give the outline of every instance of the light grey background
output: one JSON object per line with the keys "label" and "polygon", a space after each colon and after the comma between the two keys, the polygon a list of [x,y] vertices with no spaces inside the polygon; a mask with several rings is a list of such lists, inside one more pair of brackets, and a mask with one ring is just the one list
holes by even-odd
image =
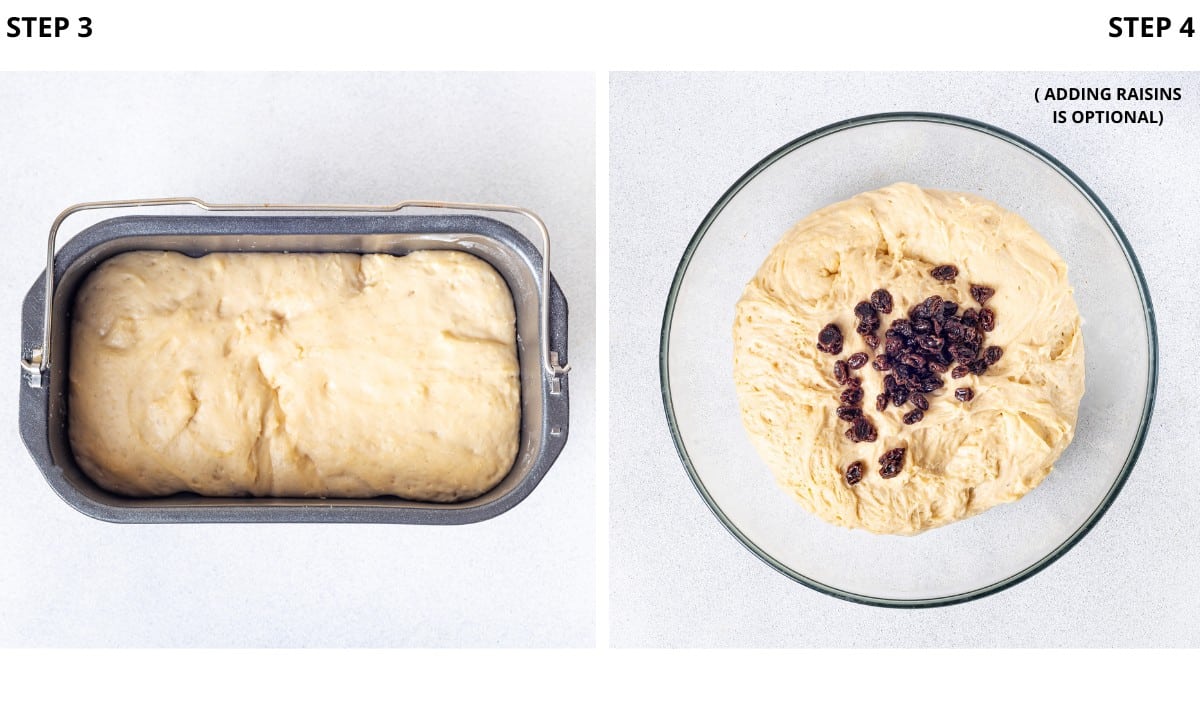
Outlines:
{"label": "light grey background", "polygon": [[[594,80],[593,75],[401,74],[0,75],[0,262],[4,317],[0,324],[0,346],[10,350],[10,381],[0,394],[11,416],[0,434],[0,646],[591,646],[594,642],[595,582],[594,424],[595,206]],[[43,266],[48,225],[62,208],[80,201],[191,194],[215,202],[304,202],[383,204],[405,199],[434,199],[515,204],[536,210],[549,226],[554,246],[552,268],[570,303],[571,429],[565,451],[534,493],[510,512],[481,524],[455,527],[301,525],[119,526],[84,517],[59,500],[45,483],[19,439],[16,419],[20,302]]]}
{"label": "light grey background", "polygon": [[[615,646],[853,646],[857,647],[1018,646],[1200,646],[1200,552],[1200,485],[1191,458],[1199,435],[1194,370],[1200,354],[1196,292],[1200,183],[1198,74],[935,73],[877,74],[619,74],[611,77],[610,120],[611,505],[610,596],[611,640]],[[658,374],[659,334],[667,292],[682,252],[709,208],[742,173],[779,146],[825,124],[867,113],[902,110],[956,113],[1005,128],[1047,150],[1075,171],[1107,204],[1130,239],[1145,273],[1157,314],[1160,345],[1160,381],[1155,416],[1140,462],[1114,505],[1093,531],[1061,560],[1019,586],[965,605],[929,610],[895,610],[864,607],[821,595],[779,575],[742,547],[714,517],[693,488],[677,457],[664,420]],[[1183,88],[1183,101],[1147,104],[1165,110],[1165,126],[1054,125],[1050,105],[1033,103],[1034,87],[1057,86],[1151,85]],[[1101,102],[1069,104],[1084,109],[1117,106]]]}

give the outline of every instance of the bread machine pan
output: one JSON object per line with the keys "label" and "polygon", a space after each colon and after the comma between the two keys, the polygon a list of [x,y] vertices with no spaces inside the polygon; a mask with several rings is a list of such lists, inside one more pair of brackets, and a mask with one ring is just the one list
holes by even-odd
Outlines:
{"label": "bread machine pan", "polygon": [[[126,523],[237,522],[321,522],[459,524],[486,520],[513,507],[531,493],[561,452],[568,434],[567,307],[565,297],[542,260],[549,257],[548,232],[539,218],[526,210],[505,206],[413,201],[392,206],[279,206],[211,205],[189,197],[156,200],[89,203],[66,209],[52,226],[47,254],[47,271],[31,286],[23,305],[20,431],[27,448],[54,491],[76,510],[101,520]],[[81,279],[106,259],[133,250],[172,250],[195,256],[216,252],[317,252],[402,254],[427,249],[453,249],[471,253],[491,264],[506,281],[515,305],[521,396],[520,446],[513,467],[497,486],[476,499],[452,503],[412,501],[394,497],[363,499],[215,498],[185,493],[159,498],[129,498],[108,492],[89,479],[75,462],[67,435],[67,381],[70,358],[71,306]],[[204,214],[121,216],[87,227],[55,252],[57,230],[65,218],[84,209],[191,205],[210,212]],[[519,215],[537,227],[542,243],[540,250],[515,228],[479,213]],[[413,208],[449,209],[462,214],[400,214]]]}

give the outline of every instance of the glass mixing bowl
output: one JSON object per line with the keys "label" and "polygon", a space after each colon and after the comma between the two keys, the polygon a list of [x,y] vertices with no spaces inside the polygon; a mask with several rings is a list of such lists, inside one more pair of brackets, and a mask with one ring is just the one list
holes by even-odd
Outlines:
{"label": "glass mixing bowl", "polygon": [[[960,117],[918,113],[895,113],[855,118],[817,130],[782,147],[751,168],[720,199],[704,219],[682,257],[670,291],[662,328],[660,365],[664,407],[677,450],[695,486],[712,511],[743,545],[778,571],[811,588],[848,600],[882,606],[911,607],[946,605],[992,594],[1033,575],[1069,550],[1098,521],[1120,490],[1140,453],[1152,411],[1157,372],[1157,342],[1149,292],[1131,247],[1109,211],[1081,180],[1046,152],[1003,130]],[[731,332],[736,302],[770,249],[795,222],[825,205],[899,181],[981,195],[1024,217],[1064,257],[1083,321],[1087,389],[1081,403],[1075,438],[1046,480],[1021,500],[913,537],[882,536],[832,526],[805,511],[774,479],[743,430],[733,379]]]}

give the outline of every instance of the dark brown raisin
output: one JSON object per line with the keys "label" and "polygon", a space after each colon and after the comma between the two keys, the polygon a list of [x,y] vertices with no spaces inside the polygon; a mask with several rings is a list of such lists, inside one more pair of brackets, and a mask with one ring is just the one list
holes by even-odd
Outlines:
{"label": "dark brown raisin", "polygon": [[862,401],[864,394],[862,389],[853,387],[845,390],[841,393],[840,398],[842,403],[848,405],[858,405]]}
{"label": "dark brown raisin", "polygon": [[880,320],[878,316],[873,316],[871,317],[861,319],[856,328],[857,334],[862,335],[872,334],[880,328]]}
{"label": "dark brown raisin", "polygon": [[890,292],[885,289],[877,289],[870,295],[870,303],[878,312],[886,314],[891,313],[893,309],[893,300]]}
{"label": "dark brown raisin", "polygon": [[889,393],[885,391],[885,392],[878,394],[876,400],[876,410],[879,412],[886,410],[889,400]]}
{"label": "dark brown raisin", "polygon": [[984,308],[979,313],[979,328],[986,332],[990,332],[994,330],[995,326],[995,313],[989,308]]}
{"label": "dark brown raisin", "polygon": [[856,316],[861,319],[872,318],[877,317],[877,312],[870,302],[863,301],[856,304],[853,311]]}
{"label": "dark brown raisin", "polygon": [[971,361],[968,365],[971,374],[977,375],[981,375],[985,373],[988,366],[986,360],[980,358]]}
{"label": "dark brown raisin", "polygon": [[967,343],[958,343],[950,346],[949,351],[952,358],[957,362],[965,364],[975,359],[976,355],[976,351]]}
{"label": "dark brown raisin", "polygon": [[861,417],[854,420],[852,426],[847,430],[845,434],[847,438],[854,442],[874,442],[877,438],[877,432],[875,426],[865,418]]}
{"label": "dark brown raisin", "polygon": [[924,335],[919,337],[918,343],[921,348],[928,350],[940,350],[944,343],[943,339],[935,335]]}
{"label": "dark brown raisin", "polygon": [[973,399],[974,393],[972,389],[968,387],[961,387],[956,389],[954,394],[955,398],[961,402],[968,402]]}
{"label": "dark brown raisin", "polygon": [[901,407],[909,400],[910,392],[907,388],[899,387],[891,393],[892,400],[895,407]]}
{"label": "dark brown raisin", "polygon": [[850,376],[844,384],[848,388],[862,388],[862,381],[859,377],[855,376]]}
{"label": "dark brown raisin", "polygon": [[860,408],[849,406],[841,406],[836,409],[837,418],[846,421],[852,421],[857,418],[862,416],[862,411]]}
{"label": "dark brown raisin", "polygon": [[880,466],[880,473],[881,477],[886,478],[894,477],[900,473],[904,465],[906,451],[905,448],[894,448],[887,451],[879,458]]}
{"label": "dark brown raisin", "polygon": [[1003,354],[1003,349],[998,346],[990,346],[984,351],[983,358],[990,365],[996,364],[1001,358]]}
{"label": "dark brown raisin", "polygon": [[853,486],[862,480],[865,467],[864,461],[855,461],[846,468],[844,476],[847,486]]}
{"label": "dark brown raisin", "polygon": [[920,318],[912,322],[913,331],[918,334],[925,334],[930,332],[933,326],[929,319],[925,318]]}
{"label": "dark brown raisin", "polygon": [[948,300],[943,303],[943,318],[951,318],[955,316],[959,309],[958,303]]}
{"label": "dark brown raisin", "polygon": [[971,285],[970,290],[971,297],[978,303],[982,305],[988,301],[994,294],[995,290],[989,287],[978,285]]}
{"label": "dark brown raisin", "polygon": [[973,308],[969,308],[962,313],[961,318],[962,323],[968,326],[973,327],[978,324],[978,311]]}
{"label": "dark brown raisin", "polygon": [[873,334],[867,334],[862,336],[864,341],[868,348],[872,349],[876,349],[880,342],[878,336],[872,333]]}
{"label": "dark brown raisin", "polygon": [[829,323],[818,333],[817,344],[818,349],[829,354],[837,355],[842,352],[843,344],[843,334],[835,324]]}
{"label": "dark brown raisin", "polygon": [[849,356],[846,361],[848,368],[854,370],[861,368],[868,362],[869,356],[864,352],[858,352]]}
{"label": "dark brown raisin", "polygon": [[929,408],[929,403],[927,398],[922,394],[916,393],[911,395],[910,400],[915,407],[923,411],[927,411]]}
{"label": "dark brown raisin", "polygon": [[902,418],[904,424],[911,425],[921,421],[924,416],[924,412],[918,408],[906,413]]}
{"label": "dark brown raisin", "polygon": [[933,295],[926,299],[923,303],[925,307],[924,317],[936,317],[941,316],[944,305],[944,301],[942,297],[938,295]]}
{"label": "dark brown raisin", "polygon": [[892,323],[889,332],[893,331],[898,335],[904,337],[911,337],[914,333],[914,329],[911,321],[904,319],[898,319]]}
{"label": "dark brown raisin", "polygon": [[927,393],[933,392],[944,385],[944,381],[937,377],[932,375],[929,375],[921,379],[919,387],[922,393]]}
{"label": "dark brown raisin", "polygon": [[885,354],[879,355],[872,361],[872,366],[876,371],[885,372],[891,368],[891,362],[888,355]]}
{"label": "dark brown raisin", "polygon": [[932,277],[942,282],[953,282],[958,274],[958,270],[956,266],[952,265],[941,265],[932,269],[930,273]]}
{"label": "dark brown raisin", "polygon": [[833,372],[835,380],[840,384],[844,384],[850,375],[850,369],[848,363],[842,360],[839,360],[834,363]]}
{"label": "dark brown raisin", "polygon": [[956,366],[955,366],[951,372],[951,377],[955,379],[961,379],[970,373],[970,370],[967,365],[961,364]]}
{"label": "dark brown raisin", "polygon": [[926,359],[917,353],[905,353],[900,358],[900,362],[906,365],[920,369],[924,369],[926,365]]}
{"label": "dark brown raisin", "polygon": [[905,345],[903,339],[899,337],[891,337],[886,340],[884,344],[885,352],[890,355],[896,355],[901,353],[904,349]]}
{"label": "dark brown raisin", "polygon": [[949,364],[938,360],[931,360],[928,364],[928,368],[935,373],[942,374],[946,373],[949,369]]}

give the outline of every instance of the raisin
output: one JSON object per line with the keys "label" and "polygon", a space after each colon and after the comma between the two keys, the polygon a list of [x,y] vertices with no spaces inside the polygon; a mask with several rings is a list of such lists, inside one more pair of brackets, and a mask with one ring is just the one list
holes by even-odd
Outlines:
{"label": "raisin", "polygon": [[901,363],[920,369],[924,369],[926,365],[926,361],[924,357],[915,353],[906,353],[899,358]]}
{"label": "raisin", "polygon": [[941,265],[932,269],[930,273],[932,277],[942,282],[953,282],[958,274],[958,270],[956,266],[952,265]]}
{"label": "raisin", "polygon": [[884,377],[884,387],[887,392],[894,392],[898,388],[898,384],[896,379],[893,375],[888,375]]}
{"label": "raisin", "polygon": [[884,373],[892,367],[891,362],[888,355],[877,355],[872,363],[872,367],[876,370]]}
{"label": "raisin", "polygon": [[840,384],[844,384],[849,377],[850,371],[848,363],[842,360],[839,360],[834,363],[833,372],[835,380]]}
{"label": "raisin", "polygon": [[880,326],[880,320],[878,315],[861,319],[856,328],[857,334],[864,335],[874,333]]}
{"label": "raisin", "polygon": [[966,325],[973,327],[978,324],[978,311],[973,308],[969,308],[962,313],[961,318],[961,322]]}
{"label": "raisin", "polygon": [[948,300],[943,303],[943,317],[947,318],[951,318],[955,316],[959,309],[959,304]]}
{"label": "raisin", "polygon": [[892,400],[895,407],[901,407],[909,400],[910,392],[907,388],[900,387],[891,393]]}
{"label": "raisin", "polygon": [[852,388],[856,389],[862,387],[862,380],[855,376],[851,376],[845,381],[844,385],[848,388]]}
{"label": "raisin", "polygon": [[859,417],[853,421],[852,426],[847,430],[845,434],[847,438],[854,442],[874,442],[877,438],[877,432],[875,427],[870,421],[863,417]]}
{"label": "raisin", "polygon": [[949,365],[946,363],[939,360],[931,360],[928,364],[928,368],[935,373],[942,374],[946,373],[949,369]]}
{"label": "raisin", "polygon": [[895,331],[896,335],[903,337],[909,337],[914,334],[914,330],[912,322],[904,319],[899,319],[893,322],[889,331]]}
{"label": "raisin", "polygon": [[884,344],[885,352],[890,355],[896,355],[901,353],[904,349],[905,345],[903,339],[897,337],[887,338]]}
{"label": "raisin", "polygon": [[944,343],[943,339],[935,335],[923,335],[918,338],[918,343],[921,348],[928,350],[940,350]]}
{"label": "raisin", "polygon": [[862,336],[864,341],[868,348],[872,349],[876,349],[880,343],[878,336],[872,333],[873,334],[866,334]]}
{"label": "raisin", "polygon": [[854,370],[861,368],[868,362],[869,358],[865,352],[858,352],[849,356],[846,361],[848,368]]}
{"label": "raisin", "polygon": [[910,400],[915,407],[923,411],[927,411],[929,408],[929,403],[927,398],[923,394],[915,393],[911,395]]}
{"label": "raisin", "polygon": [[842,392],[840,398],[843,404],[850,405],[858,405],[862,401],[864,394],[862,389],[852,387]]}
{"label": "raisin", "polygon": [[933,326],[929,319],[925,318],[920,318],[912,322],[912,327],[915,333],[920,334],[927,334],[932,330]]}
{"label": "raisin", "polygon": [[940,388],[944,385],[944,381],[932,375],[930,375],[923,378],[920,382],[920,390],[924,393],[930,393]]}
{"label": "raisin", "polygon": [[974,393],[972,389],[968,387],[960,387],[955,390],[954,394],[955,398],[961,402],[968,402],[973,399]]}
{"label": "raisin", "polygon": [[880,473],[881,477],[888,478],[894,477],[899,474],[903,467],[906,453],[905,448],[894,448],[887,451],[879,458],[880,466]]}
{"label": "raisin", "polygon": [[997,346],[990,346],[984,351],[983,358],[990,365],[994,365],[999,361],[1003,354],[1003,349]]}
{"label": "raisin", "polygon": [[873,318],[877,316],[877,312],[870,302],[864,301],[856,304],[853,311],[856,316],[861,319]]}
{"label": "raisin", "polygon": [[924,416],[924,412],[919,408],[911,411],[902,417],[904,424],[911,425],[921,421]]}
{"label": "raisin", "polygon": [[924,317],[936,317],[941,315],[944,305],[944,300],[938,295],[933,295],[926,299],[923,303],[925,307]]}
{"label": "raisin", "polygon": [[855,461],[846,468],[844,476],[847,486],[853,486],[862,480],[865,464],[863,461]]}
{"label": "raisin", "polygon": [[989,308],[984,308],[979,313],[979,328],[986,332],[990,332],[994,330],[995,326],[995,313]]}
{"label": "raisin", "polygon": [[971,297],[978,303],[981,305],[985,304],[994,294],[995,290],[989,287],[978,285],[971,285],[970,290]]}
{"label": "raisin", "polygon": [[857,418],[862,416],[862,411],[860,408],[849,406],[841,406],[836,409],[836,414],[839,419],[846,421],[852,421]]}
{"label": "raisin", "polygon": [[964,343],[950,345],[949,351],[952,358],[957,362],[965,364],[975,359],[976,355],[976,351],[968,344]]}
{"label": "raisin", "polygon": [[829,354],[837,355],[842,352],[843,344],[843,336],[841,330],[835,325],[831,323],[823,327],[818,335],[817,342],[818,349]]}
{"label": "raisin", "polygon": [[953,368],[951,372],[951,377],[955,379],[961,379],[970,373],[970,370],[967,365],[961,364]]}
{"label": "raisin", "polygon": [[870,302],[874,309],[881,313],[887,314],[892,312],[893,308],[893,300],[890,292],[885,289],[877,289],[870,295]]}
{"label": "raisin", "polygon": [[986,370],[988,366],[986,360],[981,358],[973,360],[967,364],[971,374],[978,375],[982,375]]}
{"label": "raisin", "polygon": [[876,410],[879,412],[886,410],[889,400],[889,393],[885,391],[885,392],[878,394],[876,400]]}

